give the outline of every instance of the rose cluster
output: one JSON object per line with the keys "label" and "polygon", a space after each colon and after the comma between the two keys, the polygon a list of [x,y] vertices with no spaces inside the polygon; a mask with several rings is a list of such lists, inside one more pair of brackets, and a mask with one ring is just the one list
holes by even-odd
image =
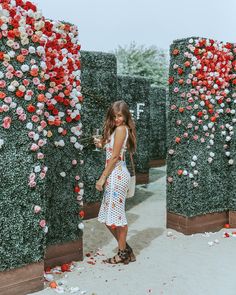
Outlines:
{"label": "rose cluster", "polygon": [[[204,153],[208,153],[207,164],[211,164],[214,160],[216,155],[214,149],[216,133],[220,130],[225,142],[224,146],[225,154],[228,158],[228,164],[231,165],[235,162],[231,157],[230,148],[230,143],[234,133],[235,113],[236,93],[233,92],[233,87],[236,83],[236,76],[235,72],[236,66],[235,54],[236,50],[234,44],[219,42],[211,39],[199,38],[188,40],[188,44],[186,49],[176,47],[171,51],[173,61],[178,60],[178,56],[182,56],[183,64],[173,63],[171,68],[176,73],[169,77],[170,90],[174,96],[178,97],[178,104],[170,104],[170,111],[175,112],[176,122],[176,130],[180,130],[172,142],[168,153],[170,157],[176,154],[176,151],[181,144],[184,144],[185,140],[198,142],[204,145]],[[193,154],[189,162],[188,167],[182,167],[176,171],[177,176],[189,176],[192,180],[193,187],[197,187],[198,183],[196,180],[198,173],[197,167],[198,155]],[[173,176],[169,176],[167,179],[169,183],[173,183]],[[185,122],[188,117],[188,123]]]}

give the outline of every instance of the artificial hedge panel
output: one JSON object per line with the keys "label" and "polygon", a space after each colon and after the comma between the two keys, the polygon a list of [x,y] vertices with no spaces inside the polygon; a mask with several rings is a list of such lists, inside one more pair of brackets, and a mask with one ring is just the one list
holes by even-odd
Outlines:
{"label": "artificial hedge panel", "polygon": [[105,151],[96,152],[92,137],[94,128],[98,128],[102,130],[106,112],[111,103],[115,101],[117,96],[117,64],[115,55],[106,53],[82,51],[81,54],[81,66],[82,70],[81,79],[84,101],[81,115],[84,127],[83,132],[82,141],[84,145],[83,156],[85,160],[82,176],[85,183],[85,191],[84,202],[89,203],[100,201],[102,197],[102,193],[98,192],[95,188],[96,180],[100,177],[105,165]]}
{"label": "artificial hedge panel", "polygon": [[[32,190],[28,185],[29,172],[35,163],[33,154],[28,152],[28,145],[30,145],[30,140],[27,140],[27,132],[22,127],[22,123],[18,122],[12,113],[13,120],[11,130],[1,130],[1,137],[5,143],[1,150],[0,157],[1,165],[0,174],[1,180],[0,184],[1,198],[0,207],[1,213],[0,217],[1,231],[0,256],[0,271],[13,268],[41,260],[43,259],[45,238],[45,234],[39,225],[40,219],[45,219],[45,210],[44,185],[43,181],[38,181],[37,187]],[[34,211],[35,204],[43,209],[37,217]],[[2,120],[2,116],[0,113],[0,120]]]}
{"label": "artificial hedge panel", "polygon": [[137,152],[135,158],[136,169],[138,173],[148,173],[149,167],[149,162],[150,154],[149,156],[150,134],[150,111],[149,102],[150,84],[150,80],[141,77],[121,76],[118,75],[117,80],[117,96],[118,100],[124,100],[128,105],[133,114],[133,117],[136,125],[137,137]]}
{"label": "artificial hedge panel", "polygon": [[[179,214],[189,217],[208,213],[224,211],[228,209],[228,182],[229,160],[225,155],[224,147],[225,145],[225,139],[222,135],[221,131],[225,128],[229,120],[227,113],[227,107],[229,107],[226,97],[230,94],[230,86],[228,82],[232,77],[227,80],[228,74],[227,70],[231,68],[230,57],[231,55],[230,46],[211,40],[200,38],[189,38],[175,41],[170,48],[171,59],[170,63],[168,125],[168,129],[167,180],[167,210]],[[213,80],[214,75],[210,74],[215,68],[216,63],[218,68],[226,65],[229,68],[224,72],[219,71],[219,75]],[[206,82],[211,80],[215,81],[212,83]],[[214,55],[216,60],[212,62]],[[225,63],[221,63],[224,59]],[[221,76],[220,80],[217,79]]]}
{"label": "artificial hedge panel", "polygon": [[150,99],[150,139],[151,137],[150,144],[150,160],[159,159],[166,159],[166,87],[158,87],[152,86],[150,90],[149,101]]}

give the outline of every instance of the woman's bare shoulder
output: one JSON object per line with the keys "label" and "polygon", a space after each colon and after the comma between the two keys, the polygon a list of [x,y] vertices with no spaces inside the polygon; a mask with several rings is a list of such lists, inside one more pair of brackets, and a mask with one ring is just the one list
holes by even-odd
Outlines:
{"label": "woman's bare shoulder", "polygon": [[126,131],[127,126],[123,125],[116,127],[115,131],[116,129],[116,133],[117,132],[120,134],[127,132]]}

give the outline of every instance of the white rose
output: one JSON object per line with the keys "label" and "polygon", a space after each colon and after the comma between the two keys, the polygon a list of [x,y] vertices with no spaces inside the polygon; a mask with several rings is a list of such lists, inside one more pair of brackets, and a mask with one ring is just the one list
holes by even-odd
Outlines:
{"label": "white rose", "polygon": [[21,67],[22,72],[24,72],[29,71],[30,67],[26,64],[23,64]]}
{"label": "white rose", "polygon": [[195,154],[192,159],[194,160],[192,161],[197,161],[197,156]]}
{"label": "white rose", "polygon": [[30,54],[31,53],[32,54],[36,52],[35,48],[32,46],[31,45],[28,49]]}
{"label": "white rose", "polygon": [[7,89],[9,90],[7,91],[13,92],[17,89],[12,85],[9,85]]}
{"label": "white rose", "polygon": [[35,173],[39,173],[41,171],[41,167],[38,165],[39,166],[35,166],[34,171]]}
{"label": "white rose", "polygon": [[66,175],[66,173],[64,172],[62,172],[60,173],[61,177],[65,177]]}
{"label": "white rose", "polygon": [[196,163],[192,161],[191,164],[192,167],[195,167],[196,165]]}
{"label": "white rose", "polygon": [[84,224],[81,222],[82,223],[79,223],[78,227],[81,231],[82,230],[84,229]]}
{"label": "white rose", "polygon": [[71,138],[70,136],[70,142],[72,143],[76,143],[77,141],[76,137],[72,136]]}
{"label": "white rose", "polygon": [[30,130],[32,130],[33,126],[34,125],[30,122],[26,124],[26,128]]}
{"label": "white rose", "polygon": [[231,159],[228,161],[229,165],[233,165],[234,161],[235,160]]}
{"label": "white rose", "polygon": [[209,164],[210,162],[211,164],[213,160],[210,156],[208,159]]}
{"label": "white rose", "polygon": [[1,149],[4,143],[4,140],[2,139],[0,139],[0,149]]}

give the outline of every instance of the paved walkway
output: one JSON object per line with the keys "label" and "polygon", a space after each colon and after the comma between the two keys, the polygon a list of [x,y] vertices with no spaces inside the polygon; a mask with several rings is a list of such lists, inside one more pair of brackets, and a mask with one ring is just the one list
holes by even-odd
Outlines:
{"label": "paved walkway", "polygon": [[[47,295],[60,293],[64,294],[91,295],[168,295],[236,295],[236,285],[234,276],[236,272],[235,254],[236,248],[236,238],[233,234],[228,238],[224,238],[224,229],[216,233],[197,234],[190,236],[186,236],[173,230],[165,228],[165,167],[150,170],[151,184],[138,186],[135,197],[127,201],[127,216],[129,223],[128,241],[133,248],[137,256],[137,261],[128,265],[111,265],[103,264],[104,255],[109,257],[115,254],[116,244],[109,232],[96,219],[85,221],[84,240],[84,253],[91,257],[85,256],[84,261],[75,263],[72,272],[54,275],[54,279],[61,287],[55,290],[49,288],[33,294]],[[231,234],[235,230],[231,229],[226,231]]]}

